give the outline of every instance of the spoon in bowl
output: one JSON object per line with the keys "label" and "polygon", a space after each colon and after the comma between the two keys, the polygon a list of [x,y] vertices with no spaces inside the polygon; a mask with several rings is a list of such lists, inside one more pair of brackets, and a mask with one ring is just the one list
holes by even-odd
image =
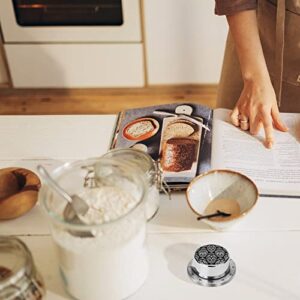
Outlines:
{"label": "spoon in bowl", "polygon": [[[71,196],[55,181],[44,167],[38,164],[37,169],[39,173],[48,185],[69,203],[66,206],[63,214],[66,221],[71,221],[76,224],[87,224],[82,217],[89,211],[90,207],[82,198],[75,194]],[[72,231],[72,234],[77,236],[84,237],[91,237],[95,236],[95,233],[90,231],[84,232],[76,231]]]}
{"label": "spoon in bowl", "polygon": [[207,219],[215,217],[228,217],[232,215],[229,213],[224,212],[219,210],[217,210],[217,212],[212,214],[206,215],[201,216],[197,217],[197,220]]}

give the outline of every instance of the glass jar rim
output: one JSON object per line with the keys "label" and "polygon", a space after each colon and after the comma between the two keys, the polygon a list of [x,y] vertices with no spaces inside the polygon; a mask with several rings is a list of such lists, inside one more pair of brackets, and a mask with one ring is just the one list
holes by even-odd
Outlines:
{"label": "glass jar rim", "polygon": [[138,155],[143,157],[148,165],[148,170],[155,170],[155,162],[151,156],[149,154],[137,149],[127,148],[113,148],[115,149],[111,149],[102,156],[102,157],[106,157],[117,158],[119,153],[121,157],[122,154],[128,155],[129,154],[134,155]]}
{"label": "glass jar rim", "polygon": [[[67,228],[74,230],[83,231],[96,230],[94,229],[104,228],[113,224],[116,224],[130,215],[144,202],[148,187],[143,177],[136,175],[137,178],[142,186],[142,192],[139,200],[129,211],[117,218],[110,221],[98,224],[76,224],[71,222],[67,222],[60,214],[53,212],[47,203],[47,199],[49,193],[51,193],[51,189],[47,185],[43,184],[39,192],[39,200],[42,204],[43,209],[46,211],[47,215],[51,217],[51,219]],[[105,162],[109,162],[113,161],[126,167],[132,169],[132,166],[126,162],[121,162],[118,160],[112,158],[98,157],[94,157],[65,163],[51,171],[51,175],[54,180],[62,176],[67,171],[77,166],[79,166],[85,162],[86,166],[90,166],[100,161]],[[139,173],[142,173],[137,169],[135,170]]]}
{"label": "glass jar rim", "polygon": [[[150,185],[155,184],[159,191],[164,193],[170,198],[170,189],[163,177],[163,172],[161,168],[160,162],[159,158],[156,162],[149,154],[143,151],[138,149],[128,148],[112,148],[101,157],[109,157],[117,159],[127,159],[126,155],[131,155],[135,159],[134,154],[140,158],[144,159],[144,162],[147,163],[147,170],[143,170],[142,166],[141,169],[146,175],[150,181]],[[124,155],[126,157],[121,157]],[[137,162],[134,161],[133,164]]]}

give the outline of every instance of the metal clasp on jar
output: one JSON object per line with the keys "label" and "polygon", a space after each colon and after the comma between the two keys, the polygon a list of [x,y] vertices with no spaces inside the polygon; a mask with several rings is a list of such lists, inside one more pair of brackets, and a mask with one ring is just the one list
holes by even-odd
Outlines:
{"label": "metal clasp on jar", "polygon": [[157,188],[159,191],[165,193],[168,197],[170,201],[171,199],[171,191],[169,186],[163,178],[163,169],[162,171],[160,160],[158,160],[154,162],[155,166],[155,180]]}
{"label": "metal clasp on jar", "polygon": [[[162,192],[166,194],[171,201],[171,191],[169,186],[163,178],[163,172],[161,167],[160,160],[154,161],[153,159],[154,167],[155,167],[154,174],[151,174],[147,173],[151,176],[154,175],[153,177],[154,183],[159,192]],[[85,176],[84,177],[84,181],[83,186],[89,188],[96,188],[100,186],[101,185],[98,178],[96,178],[95,173],[95,165],[88,165],[90,166],[85,166],[81,168],[87,171],[87,172]]]}
{"label": "metal clasp on jar", "polygon": [[84,166],[81,168],[87,171],[87,172],[84,178],[84,181],[83,186],[89,188],[95,188],[99,186],[95,177],[95,169],[94,165],[87,165],[89,166]]}

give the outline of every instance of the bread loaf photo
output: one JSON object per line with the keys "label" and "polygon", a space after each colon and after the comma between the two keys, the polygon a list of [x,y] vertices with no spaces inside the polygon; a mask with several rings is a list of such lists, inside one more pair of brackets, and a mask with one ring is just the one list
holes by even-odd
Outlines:
{"label": "bread loaf photo", "polygon": [[179,172],[189,170],[192,168],[193,163],[196,159],[197,155],[198,141],[190,138],[171,138],[164,143],[162,150],[161,164],[164,171],[175,172]]}
{"label": "bread loaf photo", "polygon": [[188,137],[194,133],[195,131],[195,125],[190,122],[189,122],[185,120],[181,119],[173,122],[170,122],[166,127],[164,131],[164,139],[166,139]]}

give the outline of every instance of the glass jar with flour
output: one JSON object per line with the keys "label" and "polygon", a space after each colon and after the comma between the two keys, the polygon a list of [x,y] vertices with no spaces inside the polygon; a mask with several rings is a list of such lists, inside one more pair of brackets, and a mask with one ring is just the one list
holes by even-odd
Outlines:
{"label": "glass jar with flour", "polygon": [[[100,299],[113,300],[126,298],[135,292],[145,281],[148,273],[148,262],[145,244],[146,236],[145,199],[148,186],[140,170],[129,163],[111,158],[95,158],[66,164],[53,171],[52,175],[59,185],[65,189],[70,195],[79,195],[89,206],[88,210],[83,216],[71,218],[69,213],[70,207],[63,198],[44,184],[41,189],[39,196],[44,207],[51,220],[52,235],[57,249],[60,272],[67,291],[73,298],[89,300]],[[97,169],[97,176],[94,175]]]}
{"label": "glass jar with flour", "polygon": [[125,148],[123,149],[113,149],[106,153],[103,157],[107,157],[116,159],[127,162],[131,164],[136,168],[139,168],[142,173],[145,177],[145,179],[148,185],[148,191],[145,197],[146,207],[145,205],[146,212],[146,216],[148,221],[154,217],[159,208],[159,196],[160,190],[168,194],[167,185],[163,181],[162,177],[162,173],[158,163],[153,160],[150,155],[142,151],[134,149],[129,149]]}

